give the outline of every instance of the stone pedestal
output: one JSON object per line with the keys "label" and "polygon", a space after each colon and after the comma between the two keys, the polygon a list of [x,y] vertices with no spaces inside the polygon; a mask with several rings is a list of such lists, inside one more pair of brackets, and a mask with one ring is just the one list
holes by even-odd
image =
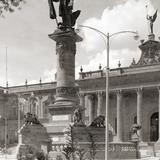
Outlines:
{"label": "stone pedestal", "polygon": [[31,124],[27,125],[24,125],[21,129],[19,134],[20,138],[19,144],[18,155],[21,156],[28,154],[31,154],[30,151],[31,149],[33,154],[37,154],[35,153],[42,151],[45,153],[47,153],[50,149],[51,145],[51,141],[48,135],[45,127],[40,124],[39,125],[35,124]]}
{"label": "stone pedestal", "polygon": [[154,144],[154,152],[156,157],[160,157],[160,142],[158,142]]}
{"label": "stone pedestal", "polygon": [[[105,128],[101,127],[97,127],[73,126],[72,131],[72,137],[74,148],[76,151],[83,152],[84,154],[82,159],[105,159]],[[112,159],[135,159],[136,157],[136,147],[134,143],[126,142],[121,142],[113,143],[115,142],[110,142],[109,145],[109,158]],[[111,135],[110,133],[109,136],[109,142],[112,138],[110,137]],[[68,136],[66,139],[68,140]]]}
{"label": "stone pedestal", "polygon": [[68,30],[64,31],[57,29],[54,33],[49,35],[49,36],[52,40],[56,41],[56,45],[57,65],[57,79],[56,98],[55,103],[50,105],[49,108],[50,113],[55,115],[60,114],[72,114],[75,108],[78,104],[78,96],[77,94],[78,88],[75,84],[75,62],[76,46],[76,42],[82,41],[82,38],[77,35],[74,31],[75,30]]}

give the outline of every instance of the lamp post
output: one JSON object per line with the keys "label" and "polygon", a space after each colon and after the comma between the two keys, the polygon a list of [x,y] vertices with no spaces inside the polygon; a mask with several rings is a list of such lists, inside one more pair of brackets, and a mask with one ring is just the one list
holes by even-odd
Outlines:
{"label": "lamp post", "polygon": [[134,38],[137,39],[139,38],[138,33],[135,31],[122,31],[111,34],[108,33],[106,34],[99,30],[95,28],[88,26],[82,25],[78,25],[78,27],[81,27],[90,29],[98,33],[99,33],[99,34],[103,39],[105,43],[106,49],[107,58],[106,73],[106,103],[105,124],[106,124],[105,131],[105,160],[109,160],[109,139],[108,130],[109,132],[108,125],[108,117],[109,113],[108,115],[109,103],[109,59],[110,43],[110,38],[111,38],[116,35],[120,34],[129,33],[135,34]]}

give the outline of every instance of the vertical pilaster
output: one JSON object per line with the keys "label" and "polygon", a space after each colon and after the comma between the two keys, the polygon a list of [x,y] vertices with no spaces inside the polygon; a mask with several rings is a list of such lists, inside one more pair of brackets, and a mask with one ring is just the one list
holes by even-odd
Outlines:
{"label": "vertical pilaster", "polygon": [[[142,121],[141,116],[142,118],[142,112],[141,114],[142,110],[142,88],[138,88],[137,91],[137,124],[141,126],[142,126]],[[139,131],[138,129],[139,141],[142,141],[142,129],[140,129]]]}
{"label": "vertical pilaster", "polygon": [[27,111],[27,112],[31,112],[31,107],[29,97],[26,98]]}
{"label": "vertical pilaster", "polygon": [[94,119],[93,107],[93,103],[94,99],[93,95],[88,95],[88,100],[89,114],[89,124],[91,124],[91,123]]}
{"label": "vertical pilaster", "polygon": [[102,112],[103,102],[103,92],[101,91],[99,92],[97,92],[98,102],[97,112],[97,116],[102,115],[103,110]]}
{"label": "vertical pilaster", "polygon": [[[34,103],[35,107],[35,113],[38,117],[39,115],[39,106],[38,102],[36,102]],[[37,99],[37,101],[38,101],[38,100]]]}
{"label": "vertical pilaster", "polygon": [[84,93],[80,93],[79,95],[80,101],[80,105],[82,108],[82,121],[85,122],[85,97]]}
{"label": "vertical pilaster", "polygon": [[122,140],[122,91],[120,90],[118,91],[117,92],[117,141],[121,142]]}
{"label": "vertical pilaster", "polygon": [[42,96],[38,96],[38,118],[43,118],[43,109],[42,100]]}

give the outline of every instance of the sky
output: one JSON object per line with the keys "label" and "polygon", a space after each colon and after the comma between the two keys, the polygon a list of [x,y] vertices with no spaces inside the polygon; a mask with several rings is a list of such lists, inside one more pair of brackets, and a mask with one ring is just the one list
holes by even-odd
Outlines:
{"label": "sky", "polygon": [[[13,13],[10,14],[6,13],[4,18],[0,18],[0,85],[5,87],[7,78],[9,86],[20,85],[24,85],[27,78],[28,84],[32,84],[39,83],[39,79],[42,78],[42,83],[54,81],[54,75],[56,72],[56,63],[55,42],[48,38],[48,34],[53,33],[56,28],[56,24],[55,21],[49,18],[49,9],[47,0],[26,0],[26,3],[21,5],[22,10],[17,10]],[[147,40],[147,36],[149,33],[149,25],[146,19],[146,14],[153,15],[156,9],[160,9],[160,1],[158,0],[139,0],[75,0],[74,5],[74,10],[81,9],[81,14],[76,23],[93,27],[107,34],[109,32],[110,34],[121,31],[127,30],[138,31],[140,37],[139,41],[135,41],[132,34],[128,34],[118,35],[110,39],[110,68],[116,68],[119,61],[121,62],[122,67],[129,66],[134,58],[135,58],[137,62],[141,54],[138,47],[141,39]],[[97,32],[84,28],[80,30],[79,35],[83,37],[83,42],[77,43],[76,62],[76,78],[77,80],[81,65],[84,72],[88,71],[97,70],[100,63],[104,68],[106,64],[106,49],[104,40]],[[160,12],[158,12],[158,16],[154,24],[154,31],[157,41],[160,34]],[[6,47],[7,49],[7,63],[6,60]],[[147,4],[149,8],[145,8]],[[56,9],[59,9],[56,4]]]}

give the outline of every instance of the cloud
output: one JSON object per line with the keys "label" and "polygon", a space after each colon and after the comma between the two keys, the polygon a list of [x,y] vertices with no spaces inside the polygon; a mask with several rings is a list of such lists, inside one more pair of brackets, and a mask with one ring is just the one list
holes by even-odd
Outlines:
{"label": "cloud", "polygon": [[150,4],[151,1],[151,3],[156,10],[157,8],[160,12],[160,1],[158,0],[148,0]]}
{"label": "cloud", "polygon": [[[146,15],[146,7],[145,7],[148,2],[148,0],[129,0],[131,1],[126,1],[126,3],[118,5],[112,8],[113,9],[107,8],[105,9],[100,19],[98,19],[94,17],[87,19],[83,24],[83,25],[88,26],[90,26],[99,30],[106,34],[109,32],[110,34],[122,31],[130,30],[135,31],[137,30],[139,34],[141,39],[145,38],[146,40],[146,35],[148,35],[148,31],[149,29],[147,24]],[[121,35],[117,35],[111,38],[110,39],[110,68],[114,68],[117,67],[118,61],[120,60],[122,64],[122,66],[126,66],[130,65],[133,58],[135,58],[138,62],[138,58],[140,58],[140,52],[141,51],[136,48],[141,44],[132,39],[131,34],[125,34]],[[84,37],[85,37],[83,42],[81,44],[84,49],[89,53],[92,53],[89,63],[87,64],[83,64],[84,69],[85,71],[89,71],[94,69],[98,69],[99,63],[101,63],[104,67],[106,64],[105,57],[106,53],[105,46],[106,40],[100,35],[102,34],[97,33],[91,29],[83,28]],[[158,28],[156,25],[155,24],[155,28]],[[155,31],[157,35],[157,29]],[[96,56],[92,56],[93,54]]]}
{"label": "cloud", "polygon": [[56,69],[54,68],[51,70],[45,70],[43,78],[43,82],[50,82],[55,81],[55,77]]}
{"label": "cloud", "polygon": [[[54,68],[50,70],[48,70],[48,69],[44,71],[44,72],[43,76],[38,79],[39,80],[33,79],[31,80],[27,79],[27,84],[29,85],[33,84],[37,84],[40,83],[40,78],[42,83],[51,82],[55,81],[55,77],[56,69]],[[25,85],[25,81],[23,82],[17,83],[13,83],[13,80],[9,79],[9,86],[13,86],[17,85],[17,86],[21,85]],[[4,84],[1,86],[5,86],[4,80],[3,78],[2,82],[1,81],[0,79],[0,83],[2,83]]]}
{"label": "cloud", "polygon": [[[138,61],[140,57],[140,51],[138,50],[134,51],[127,48],[124,49],[118,50],[111,50],[110,55],[110,68],[117,68],[118,66],[119,60],[120,62],[122,67],[127,66],[129,66],[131,63],[134,57],[136,61]],[[84,72],[94,70],[98,70],[99,65],[101,64],[103,70],[104,67],[105,69],[106,63],[106,50],[105,50],[101,53],[97,53],[94,57],[93,56],[90,60],[88,64],[82,65],[83,70]],[[78,65],[76,68],[76,69],[77,74],[80,70],[80,68]],[[78,75],[76,75],[76,78],[78,78]]]}
{"label": "cloud", "polygon": [[[146,11],[145,4],[146,4],[145,0],[138,1],[136,0],[130,0],[123,4],[118,5],[111,9],[107,8],[104,10],[102,15],[100,19],[98,19],[94,17],[88,19],[82,24],[87,26],[91,26],[107,34],[107,32],[112,33],[113,33],[125,30],[134,30],[132,31],[138,30],[138,32],[144,36],[144,32],[147,33],[147,29],[146,16]],[[84,28],[86,29],[83,29],[85,37],[84,42],[83,40],[82,46],[86,48],[87,51],[93,50],[99,46],[101,47],[102,42],[102,37],[97,33],[91,30]],[[124,41],[128,41],[129,39],[129,35],[121,36],[123,35],[119,36],[115,36],[114,38],[114,42],[116,38],[117,39],[117,43],[119,48],[122,48],[123,45],[124,49],[127,46],[124,46]],[[116,45],[114,45],[114,48],[117,48]],[[128,42],[127,45],[131,46]]]}

